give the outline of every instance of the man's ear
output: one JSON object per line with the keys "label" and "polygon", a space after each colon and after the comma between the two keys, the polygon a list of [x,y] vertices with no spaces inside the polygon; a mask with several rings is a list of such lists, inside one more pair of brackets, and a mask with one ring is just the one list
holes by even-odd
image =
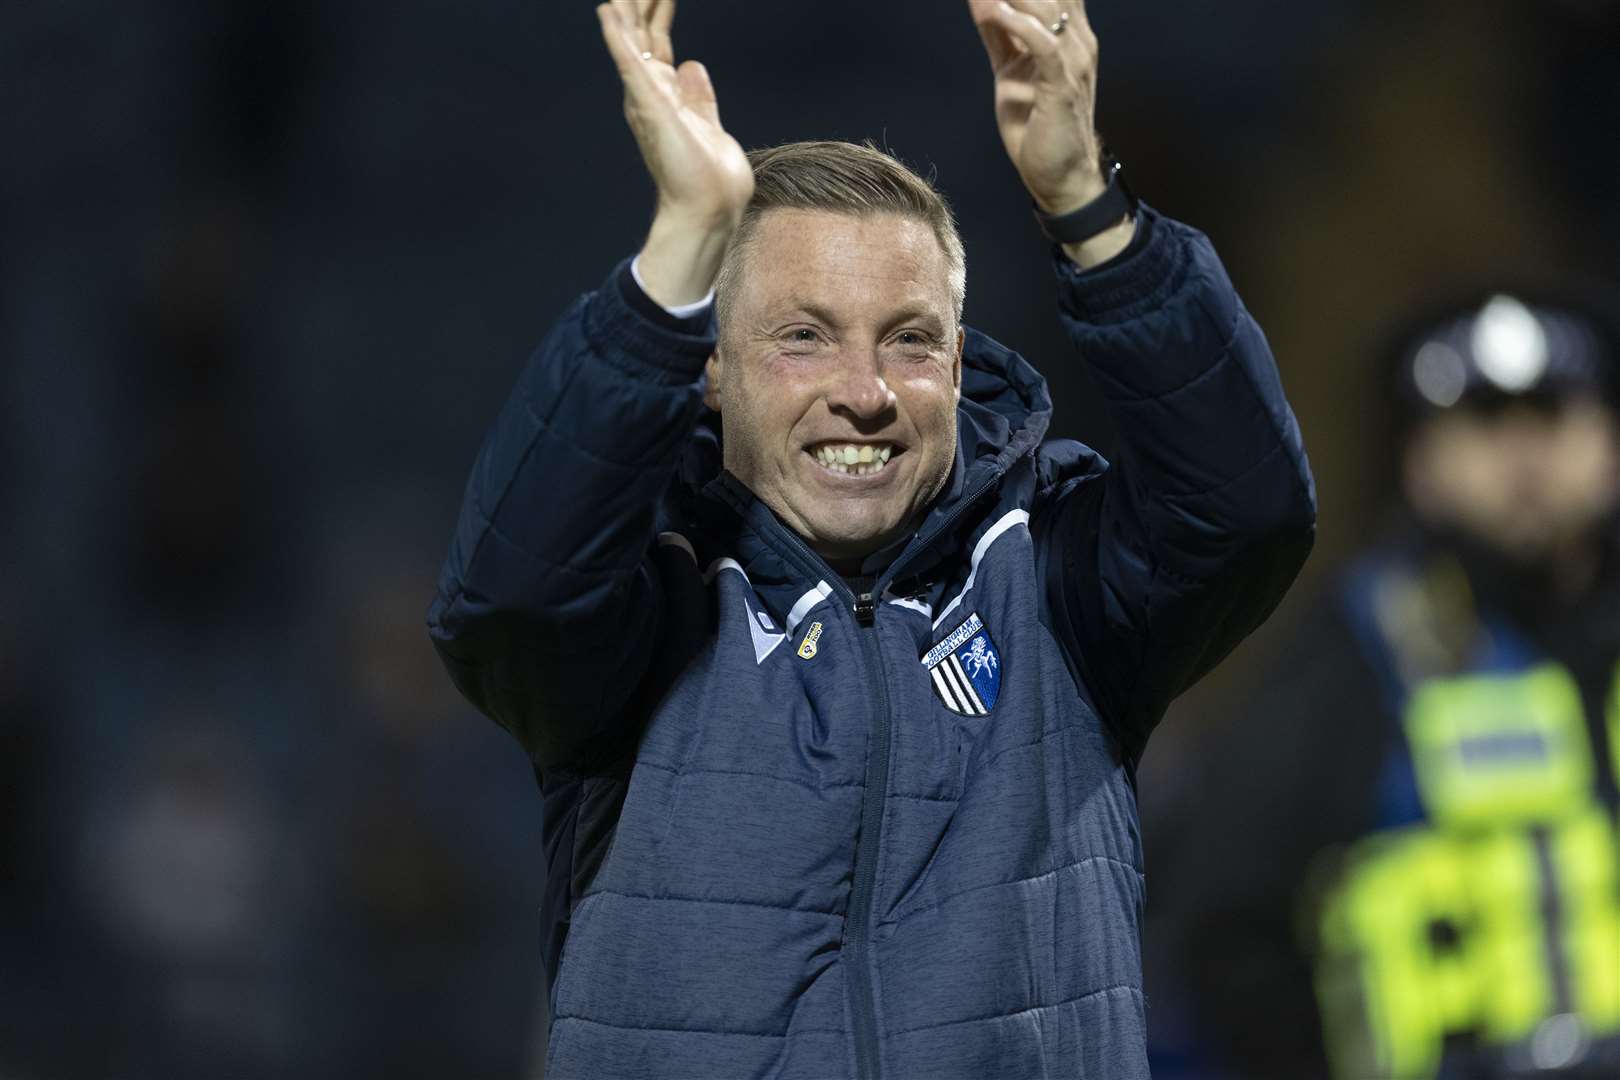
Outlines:
{"label": "man's ear", "polygon": [[953,382],[959,402],[960,396],[962,376],[962,359],[965,340],[965,330],[959,328],[955,350],[955,356],[953,366]]}
{"label": "man's ear", "polygon": [[704,404],[709,408],[718,412],[720,408],[719,384],[722,376],[723,365],[718,348],[710,356],[706,362],[705,369],[705,382],[703,394]]}

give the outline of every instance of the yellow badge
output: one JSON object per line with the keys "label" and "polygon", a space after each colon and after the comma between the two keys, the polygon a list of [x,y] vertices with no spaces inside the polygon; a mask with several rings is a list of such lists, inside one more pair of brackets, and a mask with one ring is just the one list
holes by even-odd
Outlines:
{"label": "yellow badge", "polygon": [[797,650],[797,655],[803,659],[808,660],[812,659],[817,653],[817,643],[822,632],[823,626],[821,622],[814,622],[811,626]]}

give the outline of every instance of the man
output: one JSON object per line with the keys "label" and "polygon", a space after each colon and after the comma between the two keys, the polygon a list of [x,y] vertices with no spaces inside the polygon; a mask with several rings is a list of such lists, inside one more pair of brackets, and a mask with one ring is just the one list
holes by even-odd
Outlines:
{"label": "man", "polygon": [[642,252],[566,314],[531,364],[481,452],[429,625],[461,690],[524,742],[544,791],[551,1027],[548,1077],[1146,1077],[1138,924],[1143,897],[1132,775],[1148,734],[1170,700],[1269,613],[1309,549],[1315,504],[1302,449],[1265,343],[1200,234],[1131,204],[1104,165],[1091,122],[1096,48],[1080,2],[970,5],[996,71],[998,124],[1015,167],[1063,245],[1056,261],[1064,324],[1098,377],[1128,443],[1117,470],[1075,442],[1042,442],[1051,407],[1042,378],[1022,358],[960,324],[965,276],[960,240],[939,194],[882,152],[842,143],[797,143],[747,155],[723,130],[704,68],[672,61],[669,3],[602,5],[602,34],[623,81],[627,116],[658,190],[658,210]]}
{"label": "man", "polygon": [[1620,841],[1615,825],[1620,748],[1620,359],[1612,316],[1598,297],[1490,291],[1426,314],[1397,336],[1389,359],[1400,425],[1396,474],[1404,505],[1399,522],[1351,563],[1234,723],[1215,729],[1174,796],[1200,812],[1158,863],[1168,903],[1155,914],[1154,937],[1184,965],[1202,1038],[1243,1077],[1433,1078],[1610,1077],[1620,1075]]}

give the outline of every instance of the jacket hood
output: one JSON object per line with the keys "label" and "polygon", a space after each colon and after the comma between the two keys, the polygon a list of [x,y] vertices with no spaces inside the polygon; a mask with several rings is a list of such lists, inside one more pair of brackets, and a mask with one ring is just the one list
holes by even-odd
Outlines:
{"label": "jacket hood", "polygon": [[972,490],[988,476],[1003,474],[1016,460],[1038,447],[1049,426],[1053,406],[1045,378],[1022,356],[972,328],[966,328],[963,352],[962,394],[958,412],[958,468],[965,470],[966,489]]}

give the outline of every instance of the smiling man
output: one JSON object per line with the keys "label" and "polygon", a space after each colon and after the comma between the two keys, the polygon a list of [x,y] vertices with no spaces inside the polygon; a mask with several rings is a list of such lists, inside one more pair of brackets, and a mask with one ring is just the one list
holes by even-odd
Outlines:
{"label": "smiling man", "polygon": [[429,619],[432,637],[461,691],[520,740],[535,765],[545,807],[545,963],[552,1016],[547,1077],[1147,1077],[1139,929],[1144,893],[1134,791],[1136,762],[1165,707],[1271,612],[1311,546],[1315,499],[1302,448],[1265,342],[1202,235],[1133,203],[1091,128],[1097,49],[1079,0],[969,3],[995,72],[997,125],[1053,246],[1060,320],[1092,372],[1125,440],[1115,466],[1076,442],[1044,439],[1052,408],[1043,377],[1022,357],[961,324],[966,276],[963,248],[947,204],[927,182],[873,147],[819,141],[747,153],[724,131],[703,66],[673,61],[668,0],[618,0],[597,10],[625,92],[625,112],[659,195],[643,249],[564,315],[528,366],[481,451]]}
{"label": "smiling man", "polygon": [[[961,373],[960,287],[964,279],[962,254],[942,202],[913,178],[918,208],[821,196],[839,209],[794,209],[808,201],[798,171],[874,171],[873,185],[911,186],[888,176],[897,165],[874,151],[831,144],[798,144],[755,155],[755,168],[766,176],[767,192],[756,191],[750,228],[739,237],[733,271],[724,278],[722,341],[708,364],[707,402],[720,413],[725,434],[725,467],[838,570],[844,570],[915,525],[945,483],[954,458]],[[932,210],[935,222],[912,216]]]}

